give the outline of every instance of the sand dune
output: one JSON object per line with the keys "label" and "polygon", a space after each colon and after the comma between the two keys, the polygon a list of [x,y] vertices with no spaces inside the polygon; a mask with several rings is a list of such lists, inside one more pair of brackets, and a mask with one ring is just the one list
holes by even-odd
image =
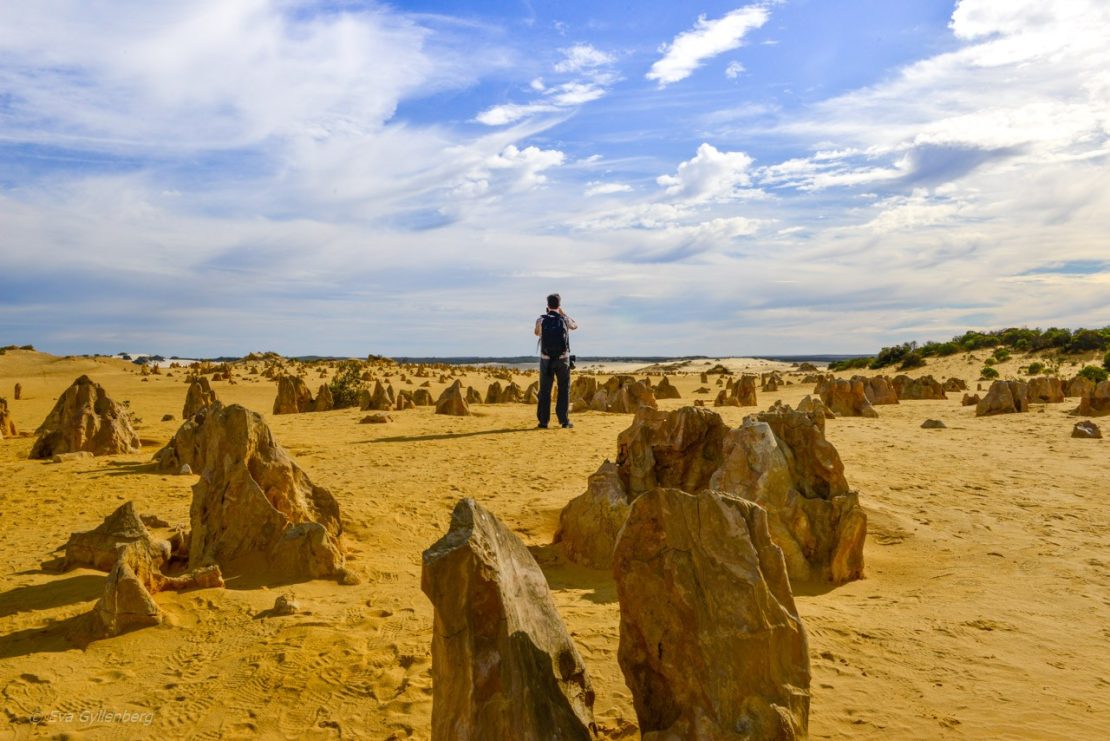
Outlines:
{"label": "sand dune", "polygon": [[[105,574],[81,568],[61,575],[40,568],[73,531],[90,529],[125,500],[174,524],[187,522],[193,477],[157,474],[149,458],[175,432],[185,392],[182,374],[141,377],[135,365],[110,359],[64,359],[23,350],[0,355],[0,388],[20,432],[32,432],[73,379],[87,373],[136,414],[143,452],[55,464],[27,460],[33,437],[0,440],[0,678],[5,734],[19,738],[73,734],[88,738],[147,737],[428,738],[431,712],[431,606],[420,591],[420,552],[445,532],[453,504],[462,496],[475,497],[532,547],[594,681],[597,721],[605,738],[638,738],[631,698],[616,663],[618,605],[612,576],[566,563],[550,544],[560,510],[608,455],[631,416],[592,412],[575,415],[575,430],[534,431],[534,409],[526,404],[475,405],[473,417],[437,417],[429,406],[395,413],[389,425],[359,425],[359,409],[272,416],[275,383],[250,375],[212,383],[220,399],[263,413],[281,446],[338,499],[346,524],[350,566],[363,577],[356,587],[324,581],[269,587],[232,578],[225,589],[158,594],[167,623],[77,648],[68,640],[74,623],[101,593]],[[877,407],[881,417],[830,420],[827,431],[870,518],[865,580],[797,597],[809,635],[813,677],[812,738],[1102,738],[1110,732],[1110,516],[1106,440],[1071,440],[1073,399],[1020,414],[978,418],[951,393],[948,399]],[[973,390],[980,363],[955,355],[913,373],[963,377]],[[684,398],[659,402],[666,410],[717,394],[696,395],[700,360],[671,378]],[[795,405],[813,386],[796,383],[758,397],[761,409],[780,399]],[[277,594],[294,592],[303,611],[288,617],[265,616]],[[738,425],[750,408],[719,408],[727,424]],[[462,380],[485,393],[489,374],[473,373]],[[947,430],[920,430],[925,418],[944,420]],[[1018,358],[999,366],[1003,375],[1016,373]],[[13,402],[10,388],[23,384],[23,399]],[[448,385],[433,378],[433,396]],[[761,369],[787,366],[758,360]],[[754,366],[733,358],[728,367]]]}

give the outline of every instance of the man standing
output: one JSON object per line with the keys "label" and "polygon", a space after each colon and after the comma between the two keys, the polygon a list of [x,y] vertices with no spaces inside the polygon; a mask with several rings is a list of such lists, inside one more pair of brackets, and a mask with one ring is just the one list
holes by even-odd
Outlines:
{"label": "man standing", "polygon": [[558,396],[556,404],[556,415],[562,428],[573,428],[569,418],[570,376],[570,355],[569,332],[577,329],[577,323],[563,312],[560,295],[556,293],[547,296],[547,311],[536,320],[534,332],[540,339],[540,375],[537,412],[538,428],[547,429],[549,420],[552,383],[558,378]]}

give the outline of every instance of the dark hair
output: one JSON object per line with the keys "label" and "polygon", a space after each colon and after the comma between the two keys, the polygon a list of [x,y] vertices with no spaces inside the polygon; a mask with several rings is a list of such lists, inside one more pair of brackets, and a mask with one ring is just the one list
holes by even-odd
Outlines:
{"label": "dark hair", "polygon": [[552,293],[547,298],[547,305],[549,309],[559,309],[561,302],[561,296],[557,293]]}

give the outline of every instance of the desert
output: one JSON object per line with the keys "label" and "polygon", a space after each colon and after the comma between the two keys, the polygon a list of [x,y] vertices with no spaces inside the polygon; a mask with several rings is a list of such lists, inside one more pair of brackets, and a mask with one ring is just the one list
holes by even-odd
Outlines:
{"label": "desert", "polygon": [[[224,561],[223,585],[154,592],[159,621],[106,638],[89,635],[84,621],[102,598],[109,576],[88,557],[60,567],[70,536],[96,528],[125,502],[148,523],[147,544],[190,528],[190,505],[201,462],[182,472],[171,443],[201,437],[172,416],[193,393],[187,368],[152,374],[130,362],[106,357],[63,357],[13,348],[0,356],[0,388],[23,387],[6,408],[18,434],[0,440],[4,511],[0,675],[8,732],[18,738],[79,731],[83,737],[283,737],[430,738],[433,726],[433,604],[421,594],[421,554],[445,534],[457,503],[472,499],[518,539],[536,563],[592,683],[594,721],[598,738],[638,738],[637,712],[616,651],[622,618],[613,571],[572,561],[556,539],[561,514],[607,459],[617,460],[618,441],[641,415],[700,411],[739,431],[746,415],[800,402],[818,386],[789,363],[726,358],[639,368],[637,383],[673,386],[680,394],[640,413],[576,410],[574,430],[535,430],[532,403],[473,403],[467,416],[437,414],[434,405],[390,411],[388,424],[364,426],[360,407],[271,415],[286,372],[324,383],[338,375],[338,361],[240,360],[205,375],[216,400],[199,417],[237,408],[270,431],[305,487],[326,486],[342,517],[343,577],[335,578],[338,557],[321,550],[318,569],[299,574],[279,558],[260,568]],[[1095,738],[1107,730],[1106,626],[1108,618],[1105,441],[1071,437],[1080,399],[1029,403],[1024,413],[978,415],[952,393],[947,397],[879,405],[879,417],[823,416],[824,434],[840,456],[843,475],[867,516],[861,575],[795,583],[796,615],[808,634],[808,732],[810,738]],[[86,377],[106,391],[130,420],[142,449],[119,448],[86,457],[31,458],[37,429],[76,380]],[[475,367],[424,369],[380,361],[355,361],[377,382],[407,390],[430,376],[429,393],[458,401],[461,387],[483,389],[500,380],[527,387],[536,374]],[[784,380],[774,391],[758,391],[757,408],[696,406],[703,371],[717,364],[737,377],[774,368]],[[929,360],[928,373],[977,387],[979,366],[963,354]],[[994,368],[1017,379],[1029,360],[1017,354]],[[943,430],[920,429],[925,418],[944,420]],[[1059,369],[1066,376],[1086,360],[1080,356]],[[121,726],[123,717],[146,719],[138,726]]]}

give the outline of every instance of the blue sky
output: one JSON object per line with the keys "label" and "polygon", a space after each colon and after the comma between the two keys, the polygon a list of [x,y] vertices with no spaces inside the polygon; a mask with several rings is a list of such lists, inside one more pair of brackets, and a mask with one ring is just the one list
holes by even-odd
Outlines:
{"label": "blue sky", "polygon": [[30,342],[54,352],[139,351],[201,356],[271,350],[291,354],[514,355],[532,352],[531,324],[547,293],[558,290],[581,325],[574,348],[583,355],[866,352],[898,340],[946,338],[968,328],[1110,324],[1110,6],[1099,0],[785,1],[758,3],[405,3],[272,1],[155,3],[43,1],[0,5],[0,344]]}

